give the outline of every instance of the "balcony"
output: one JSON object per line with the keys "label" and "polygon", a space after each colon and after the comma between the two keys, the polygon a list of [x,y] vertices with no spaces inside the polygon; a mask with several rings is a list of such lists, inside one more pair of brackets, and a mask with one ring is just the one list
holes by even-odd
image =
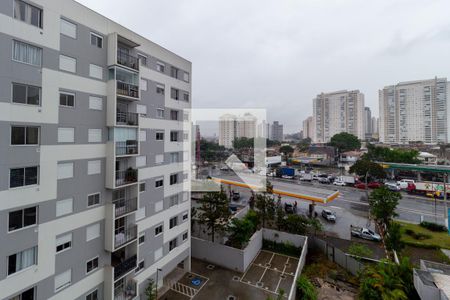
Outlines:
{"label": "balcony", "polygon": [[139,62],[138,58],[130,55],[119,48],[117,52],[117,60],[118,64],[122,65],[135,70],[139,71]]}
{"label": "balcony", "polygon": [[116,142],[116,156],[134,155],[138,154],[138,142],[135,140],[128,140],[126,141]]}
{"label": "balcony", "polygon": [[116,171],[116,186],[121,186],[133,183],[136,183],[138,178],[138,173],[137,169],[128,168],[127,170],[123,171]]}
{"label": "balcony", "polygon": [[134,255],[114,266],[114,280],[116,280],[133,270],[137,267],[137,255]]}
{"label": "balcony", "polygon": [[130,198],[128,199],[124,198],[115,200],[113,203],[115,206],[115,217],[117,218],[129,213],[133,212],[137,210],[137,197],[133,197],[135,198]]}
{"label": "balcony", "polygon": [[137,294],[137,286],[135,281],[134,280],[130,280],[126,281],[125,279],[122,279],[123,283],[119,281],[120,284],[115,287],[114,292],[114,300],[129,300],[134,298]]}
{"label": "balcony", "polygon": [[139,114],[135,113],[127,112],[117,112],[116,115],[116,121],[117,125],[136,126],[138,126],[139,122],[138,123],[139,118]]}
{"label": "balcony", "polygon": [[139,86],[137,85],[129,84],[118,80],[117,83],[117,95],[122,96],[124,96],[134,98],[139,98]]}
{"label": "balcony", "polygon": [[125,227],[119,228],[115,230],[114,241],[115,249],[117,249],[122,246],[136,239],[137,237],[137,225],[132,225],[127,228]]}

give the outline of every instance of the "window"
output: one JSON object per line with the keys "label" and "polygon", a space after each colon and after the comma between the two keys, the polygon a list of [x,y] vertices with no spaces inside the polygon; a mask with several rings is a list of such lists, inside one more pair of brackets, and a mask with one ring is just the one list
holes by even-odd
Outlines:
{"label": "window", "polygon": [[89,76],[94,78],[102,80],[103,78],[103,68],[100,66],[94,64],[90,64],[89,67]]}
{"label": "window", "polygon": [[159,212],[159,211],[163,210],[164,203],[162,202],[164,201],[157,201],[159,202],[155,202],[155,212]]}
{"label": "window", "polygon": [[10,300],[32,300],[36,299],[35,292],[35,287],[33,287],[29,289],[9,299]]}
{"label": "window", "polygon": [[135,270],[135,273],[137,273],[144,269],[145,265],[145,261],[144,260],[140,260],[142,261],[139,261]]}
{"label": "window", "polygon": [[177,226],[178,220],[178,219],[176,216],[172,218],[169,221],[169,229],[171,229],[176,226]]}
{"label": "window", "polygon": [[73,198],[70,198],[66,199],[60,200],[56,202],[56,217],[57,217],[69,214],[73,212]]}
{"label": "window", "polygon": [[140,130],[139,135],[139,139],[141,142],[146,141],[146,130]]}
{"label": "window", "polygon": [[72,244],[72,233],[71,233],[60,236],[56,240],[56,253],[62,252],[64,250],[70,249]]}
{"label": "window", "polygon": [[140,183],[139,186],[139,192],[145,192],[146,188],[146,183],[142,182],[144,183]]}
{"label": "window", "polygon": [[172,66],[171,69],[171,74],[170,72],[171,77],[176,78],[178,78],[178,72],[179,70],[175,67]]}
{"label": "window", "polygon": [[38,47],[32,45],[17,41],[13,40],[13,60],[15,61],[40,67],[42,62],[42,49]]}
{"label": "window", "polygon": [[41,28],[43,27],[43,13],[42,9],[24,2],[20,0],[15,0],[14,3],[14,18],[25,22],[31,25]]}
{"label": "window", "polygon": [[169,242],[169,252],[176,248],[177,246],[177,240],[176,238],[172,240]]}
{"label": "window", "polygon": [[183,242],[184,241],[188,239],[188,232],[184,232],[186,233],[183,233],[182,238]]}
{"label": "window", "polygon": [[170,134],[170,141],[173,142],[177,142],[178,140],[178,132],[176,131],[171,131]]}
{"label": "window", "polygon": [[144,233],[140,235],[139,238],[138,242],[139,244],[143,244],[145,241],[145,233]]}
{"label": "window", "polygon": [[96,110],[100,110],[100,112],[103,108],[103,99],[101,97],[89,96],[89,109]]}
{"label": "window", "polygon": [[147,57],[145,56],[146,55],[138,54],[138,58],[141,64],[141,65],[146,66],[147,64]]}
{"label": "window", "polygon": [[157,236],[163,232],[163,226],[162,224],[156,227],[155,228],[155,236]]}
{"label": "window", "polygon": [[74,58],[63,55],[59,55],[60,59],[59,66],[60,70],[61,70],[74,73],[76,72],[76,68],[77,60]]}
{"label": "window", "polygon": [[170,207],[177,205],[178,205],[178,195],[174,195],[170,196]]}
{"label": "window", "polygon": [[90,293],[87,295],[86,296],[86,300],[99,300],[98,295],[98,290],[94,290],[94,291]]}
{"label": "window", "polygon": [[74,141],[74,128],[58,128],[58,142],[61,143],[73,143]]}
{"label": "window", "polygon": [[86,272],[87,274],[97,269],[98,267],[99,262],[99,258],[97,257],[96,257],[92,259],[88,261],[87,260],[86,267]]}
{"label": "window", "polygon": [[161,62],[157,62],[156,65],[156,70],[162,73],[164,73],[165,69],[165,64]]}
{"label": "window", "polygon": [[135,216],[136,221],[145,218],[145,207],[141,207],[143,208],[140,208],[136,211]]}
{"label": "window", "polygon": [[40,105],[41,92],[41,88],[39,87],[21,84],[16,83],[12,83],[12,102],[15,103],[31,105]]}
{"label": "window", "polygon": [[38,167],[36,166],[32,166],[34,167],[30,167],[18,168],[10,169],[10,188],[32,185],[38,184]]}
{"label": "window", "polygon": [[156,93],[162,95],[166,94],[165,93],[165,89],[164,85],[158,84],[156,86]]}
{"label": "window", "polygon": [[189,135],[188,132],[184,132],[183,135],[183,140],[186,141],[189,139]]}
{"label": "window", "polygon": [[88,175],[93,175],[102,173],[101,172],[101,160],[95,160],[93,161],[88,161]]}
{"label": "window", "polygon": [[60,106],[73,107],[74,107],[75,96],[76,95],[72,93],[60,92]]}
{"label": "window", "polygon": [[11,129],[11,145],[38,145],[39,143],[39,127],[25,126],[12,126]]}
{"label": "window", "polygon": [[162,248],[157,248],[159,249],[155,250],[154,255],[154,260],[157,261],[161,258],[162,258],[163,254],[163,248],[161,247]]}
{"label": "window", "polygon": [[141,78],[140,81],[140,89],[144,91],[147,91],[148,86],[147,85],[147,80]]}
{"label": "window", "polygon": [[30,248],[15,254],[8,256],[8,275],[10,275],[27,268],[37,263],[37,246]]}
{"label": "window", "polygon": [[156,109],[157,114],[156,117],[159,118],[163,119],[164,117],[164,109]]}
{"label": "window", "polygon": [[155,188],[162,187],[164,184],[164,179],[162,178],[155,180]]}
{"label": "window", "polygon": [[58,163],[57,179],[59,180],[73,178],[74,174],[73,171],[74,163]]}
{"label": "window", "polygon": [[176,174],[171,174],[170,177],[170,185],[173,185],[178,183],[178,175]]}
{"label": "window", "polygon": [[99,35],[92,32],[90,34],[90,41],[91,45],[95,46],[99,48],[102,48],[103,46],[103,37]]}
{"label": "window", "polygon": [[145,105],[141,105],[137,104],[136,107],[136,111],[138,114],[145,115],[147,114],[147,106]]}
{"label": "window", "polygon": [[32,226],[37,224],[37,206],[33,207],[32,207],[14,211],[9,212],[8,221],[9,224],[8,231],[12,231],[27,227]]}
{"label": "window", "polygon": [[102,130],[100,129],[88,129],[88,142],[91,143],[98,143],[102,142]]}
{"label": "window", "polygon": [[178,120],[178,114],[179,112],[175,110],[171,110],[170,112],[170,116],[171,120]]}
{"label": "window", "polygon": [[94,194],[88,195],[88,207],[92,206],[97,205],[100,203],[100,193],[96,193]]}
{"label": "window", "polygon": [[170,153],[170,163],[175,163],[179,162],[179,153],[177,152],[173,152],[175,153]]}
{"label": "window", "polygon": [[183,100],[187,102],[189,102],[189,94],[187,93],[183,93]]}
{"label": "window", "polygon": [[86,228],[86,241],[89,241],[99,237],[100,235],[100,224],[99,223],[91,225]]}
{"label": "window", "polygon": [[160,164],[164,162],[164,155],[162,154],[159,154],[155,155],[155,162],[156,164]]}
{"label": "window", "polygon": [[188,219],[188,213],[184,213],[182,217],[182,220],[185,221]]}
{"label": "window", "polygon": [[60,290],[70,285],[71,283],[71,269],[68,270],[55,276],[54,280],[55,286],[55,292]]}
{"label": "window", "polygon": [[77,25],[73,23],[61,18],[60,21],[60,30],[61,34],[65,35],[74,39],[78,38],[77,37]]}
{"label": "window", "polygon": [[159,141],[163,141],[164,139],[164,132],[156,132],[156,140]]}
{"label": "window", "polygon": [[183,75],[183,79],[185,82],[189,82],[189,73],[188,72],[184,72]]}
{"label": "window", "polygon": [[174,88],[171,88],[171,98],[177,100],[179,100],[179,90]]}
{"label": "window", "polygon": [[136,166],[137,168],[141,167],[145,167],[147,163],[147,157],[145,156],[139,156],[137,157],[136,158]]}

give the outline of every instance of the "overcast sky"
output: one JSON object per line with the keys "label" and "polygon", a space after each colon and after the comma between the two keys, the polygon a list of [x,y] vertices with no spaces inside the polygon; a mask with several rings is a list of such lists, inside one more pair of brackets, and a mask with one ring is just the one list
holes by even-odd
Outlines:
{"label": "overcast sky", "polygon": [[193,63],[193,103],[194,107],[235,108],[267,108],[269,121],[278,120],[285,125],[285,133],[300,131],[303,119],[312,114],[312,100],[318,93],[346,89],[360,89],[365,95],[366,103],[372,110],[373,114],[378,115],[378,88],[402,81],[450,76],[450,1],[416,0],[337,1],[327,0],[188,0],[76,0],[83,4],[178,54]]}

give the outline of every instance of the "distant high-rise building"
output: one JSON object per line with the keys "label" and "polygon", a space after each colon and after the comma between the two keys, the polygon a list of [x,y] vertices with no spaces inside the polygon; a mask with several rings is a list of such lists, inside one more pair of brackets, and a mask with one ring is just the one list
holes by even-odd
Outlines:
{"label": "distant high-rise building", "polygon": [[219,144],[227,148],[233,148],[233,141],[237,138],[245,137],[248,138],[256,138],[256,124],[257,118],[247,112],[243,117],[238,117],[234,115],[228,114],[221,116],[219,122]]}
{"label": "distant high-rise building", "polygon": [[313,139],[315,142],[324,143],[329,142],[332,136],[338,133],[345,132],[355,135],[360,139],[365,139],[364,124],[364,95],[358,90],[349,91],[345,90],[335,92],[319,94],[313,101],[313,115],[315,122],[315,138]]}
{"label": "distant high-rise building", "polygon": [[283,125],[278,122],[279,121],[274,121],[272,125],[271,126],[271,138],[269,139],[276,141],[283,141]]}
{"label": "distant high-rise building", "polygon": [[446,78],[433,78],[435,79],[404,82],[399,83],[395,85],[385,87],[379,91],[379,109],[380,113],[379,128],[380,141],[386,143],[407,143],[411,141],[421,141],[428,144],[447,143],[448,139],[447,97],[449,85]]}
{"label": "distant high-rise building", "polygon": [[365,107],[364,110],[364,123],[365,137],[366,139],[370,139],[372,136],[373,131],[372,126],[372,120],[371,111],[369,107]]}
{"label": "distant high-rise building", "polygon": [[315,138],[315,127],[314,118],[311,116],[309,117],[303,121],[303,138],[309,138],[312,140],[316,139]]}
{"label": "distant high-rise building", "polygon": [[372,133],[374,134],[378,134],[379,132],[379,118],[375,117],[372,117],[372,121],[371,119],[372,125],[371,124],[372,128]]}

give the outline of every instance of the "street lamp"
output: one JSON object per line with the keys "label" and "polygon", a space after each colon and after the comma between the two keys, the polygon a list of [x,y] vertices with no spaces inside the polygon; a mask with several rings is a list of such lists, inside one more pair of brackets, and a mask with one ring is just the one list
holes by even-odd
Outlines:
{"label": "street lamp", "polygon": [[156,274],[156,285],[155,298],[158,299],[158,274],[161,270],[162,273],[162,269],[158,268],[157,267]]}

